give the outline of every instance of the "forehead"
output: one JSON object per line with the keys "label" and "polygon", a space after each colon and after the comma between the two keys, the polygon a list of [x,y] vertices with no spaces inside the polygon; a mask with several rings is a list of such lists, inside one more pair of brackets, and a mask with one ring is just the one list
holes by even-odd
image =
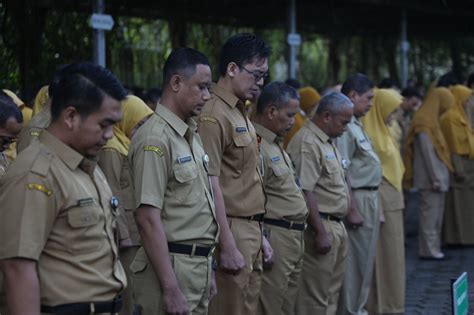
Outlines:
{"label": "forehead", "polygon": [[290,98],[288,102],[286,104],[285,108],[288,110],[297,110],[300,105],[300,101],[298,99]]}
{"label": "forehead", "polygon": [[117,100],[107,95],[106,95],[103,100],[98,110],[97,110],[93,112],[89,115],[98,119],[104,119],[119,120],[121,117],[121,103]]}
{"label": "forehead", "polygon": [[244,66],[250,69],[256,69],[264,71],[267,71],[268,69],[268,58],[259,58],[255,57],[248,61],[249,62],[244,63]]}
{"label": "forehead", "polygon": [[366,98],[372,98],[374,97],[374,93],[373,89],[371,89],[367,90],[364,94],[363,92],[360,96]]}
{"label": "forehead", "polygon": [[209,66],[207,65],[201,64],[197,64],[196,67],[194,74],[190,77],[191,80],[196,81],[211,81],[211,70]]}
{"label": "forehead", "polygon": [[9,134],[13,136],[17,135],[21,130],[22,128],[22,123],[19,123],[15,117],[9,117],[5,123],[4,130]]}
{"label": "forehead", "polygon": [[349,121],[352,119],[353,113],[353,108],[346,106],[344,106],[336,116],[337,118],[338,119],[342,121]]}

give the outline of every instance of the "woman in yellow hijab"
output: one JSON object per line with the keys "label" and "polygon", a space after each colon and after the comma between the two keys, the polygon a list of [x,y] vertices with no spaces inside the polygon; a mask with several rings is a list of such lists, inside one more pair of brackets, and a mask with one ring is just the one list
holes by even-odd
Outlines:
{"label": "woman in yellow hijab", "polygon": [[285,149],[291,139],[296,133],[304,124],[307,119],[310,118],[315,108],[320,101],[321,97],[317,90],[311,87],[304,87],[298,90],[300,98],[300,110],[295,116],[295,123],[291,129],[288,133],[284,138],[283,145]]}
{"label": "woman in yellow hijab", "polygon": [[448,89],[443,87],[437,87],[430,90],[421,107],[416,113],[412,121],[404,151],[404,159],[406,170],[404,178],[404,184],[406,188],[415,187],[419,189],[420,194],[419,257],[429,259],[443,259],[444,255],[441,251],[441,233],[445,200],[445,194],[449,187],[449,172],[454,170],[452,165],[450,152],[440,126],[440,117],[450,108],[454,105],[454,97]]}
{"label": "woman in yellow hijab", "polygon": [[403,218],[404,200],[403,201],[402,182],[404,167],[400,153],[387,125],[395,118],[396,111],[402,102],[402,97],[397,91],[390,89],[374,89],[373,108],[361,119],[365,130],[371,141],[374,149],[380,159],[383,177],[382,183],[379,187],[382,223],[380,227],[375,260],[373,281],[369,299],[369,306],[374,305],[379,307],[375,312],[388,312],[382,308],[390,305],[391,311],[404,312],[405,302],[405,264]]}
{"label": "woman in yellow hijab", "polygon": [[472,90],[462,85],[457,85],[450,88],[455,100],[455,106],[446,112],[441,118],[441,128],[446,139],[452,158],[454,169],[454,173],[451,179],[449,191],[446,197],[446,204],[444,220],[443,239],[446,244],[474,245],[474,212],[471,207],[466,206],[474,204],[474,137],[472,127],[466,113],[465,108],[473,93]]}
{"label": "woman in yellow hijab", "polygon": [[[120,245],[120,258],[126,272],[128,278],[130,281],[130,271],[129,267],[138,247],[138,231],[133,217],[134,203],[134,193],[132,183],[132,176],[128,160],[128,151],[131,139],[138,128],[146,122],[153,112],[142,100],[135,96],[130,95],[122,103],[122,120],[113,126],[114,136],[102,149],[99,155],[99,164],[106,177],[114,195],[118,197],[120,206],[119,207],[121,214],[118,221],[118,230]],[[124,303],[123,310],[131,310],[131,291],[128,289],[122,294]]]}

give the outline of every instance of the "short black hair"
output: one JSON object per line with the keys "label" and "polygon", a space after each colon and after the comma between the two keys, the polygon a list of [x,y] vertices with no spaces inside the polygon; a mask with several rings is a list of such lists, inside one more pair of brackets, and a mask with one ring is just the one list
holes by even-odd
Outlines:
{"label": "short black hair", "polygon": [[448,87],[456,85],[461,83],[461,81],[458,76],[453,72],[452,71],[443,75],[439,78],[437,83],[437,87]]}
{"label": "short black hair", "polygon": [[472,73],[468,76],[467,83],[467,85],[470,89],[473,84],[474,86],[474,72]]}
{"label": "short black hair", "polygon": [[348,77],[343,84],[341,88],[341,92],[347,96],[348,96],[351,91],[355,91],[357,94],[361,95],[365,93],[374,87],[374,86],[373,82],[364,74],[358,73]]}
{"label": "short black hair", "polygon": [[266,108],[272,105],[276,106],[278,108],[282,108],[287,104],[290,99],[295,99],[299,100],[299,96],[297,91],[289,85],[285,83],[277,81],[274,81],[265,86],[262,91],[259,97],[257,102],[257,106],[256,110],[259,114],[264,112]]}
{"label": "short black hair", "polygon": [[297,79],[289,78],[284,82],[287,84],[296,89],[300,89],[301,88],[301,84]]}
{"label": "short black hair", "polygon": [[230,62],[233,62],[240,66],[244,66],[255,59],[259,60],[270,57],[271,52],[271,48],[262,38],[257,35],[248,33],[242,33],[230,37],[222,47],[220,52],[218,72],[221,77],[225,77],[227,71],[227,67]]}
{"label": "short black hair", "polygon": [[401,93],[402,96],[408,98],[415,97],[421,99],[422,99],[422,97],[418,89],[414,87],[407,87],[403,89]]}
{"label": "short black hair", "polygon": [[399,88],[399,86],[397,82],[393,79],[388,77],[387,78],[383,78],[380,82],[379,81],[378,88],[390,89],[391,88]]}
{"label": "short black hair", "polygon": [[99,110],[105,96],[108,96],[118,101],[124,100],[127,96],[127,92],[117,78],[113,75],[111,71],[103,67],[87,62],[74,63],[64,67],[56,74],[51,87],[52,92],[51,115],[53,121],[59,117],[62,110],[70,106],[74,107],[82,117],[86,117],[95,111]]}
{"label": "short black hair", "polygon": [[13,102],[12,98],[11,98],[4,92],[0,90],[0,128],[4,128],[5,126],[7,121],[12,117],[19,123],[23,123],[23,117],[21,112],[17,105]]}
{"label": "short black hair", "polygon": [[146,91],[148,92],[145,93],[143,101],[146,103],[155,103],[159,101],[162,95],[162,90],[158,88],[152,88],[150,89]]}
{"label": "short black hair", "polygon": [[208,59],[204,54],[197,50],[190,48],[184,47],[173,50],[167,59],[164,65],[163,72],[163,91],[174,75],[178,74],[187,78],[195,74],[196,66],[200,64],[203,65],[210,66]]}

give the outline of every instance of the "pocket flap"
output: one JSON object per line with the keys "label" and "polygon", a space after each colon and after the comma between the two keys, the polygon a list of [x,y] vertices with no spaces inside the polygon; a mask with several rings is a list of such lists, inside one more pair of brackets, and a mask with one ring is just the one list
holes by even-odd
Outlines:
{"label": "pocket flap", "polygon": [[147,268],[148,260],[145,252],[142,246],[137,252],[131,264],[130,265],[130,270],[135,273],[143,271]]}
{"label": "pocket flap", "polygon": [[98,223],[100,218],[100,214],[102,210],[99,206],[95,205],[90,205],[92,206],[74,207],[68,210],[67,215],[67,219],[70,226],[76,228],[80,228],[94,225]]}
{"label": "pocket flap", "polygon": [[252,139],[251,135],[247,132],[240,134],[234,134],[233,139],[234,142],[237,147],[244,147],[250,145],[252,141]]}
{"label": "pocket flap", "polygon": [[272,170],[276,177],[281,176],[288,173],[289,172],[289,168],[285,165],[282,164],[284,163],[280,163],[275,165],[275,164],[271,166]]}
{"label": "pocket flap", "polygon": [[195,164],[193,163],[185,163],[187,164],[179,165],[175,165],[174,168],[174,174],[177,181],[181,183],[187,182],[192,180],[196,178],[197,176],[197,168]]}

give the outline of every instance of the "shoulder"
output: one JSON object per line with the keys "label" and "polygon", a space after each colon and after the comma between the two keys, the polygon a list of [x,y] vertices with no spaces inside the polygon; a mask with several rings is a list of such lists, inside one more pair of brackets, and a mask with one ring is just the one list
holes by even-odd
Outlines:
{"label": "shoulder", "polygon": [[47,147],[43,145],[39,142],[35,142],[20,153],[10,166],[8,173],[9,176],[17,176],[28,173],[32,173],[44,177],[48,174],[54,159],[54,155]]}

